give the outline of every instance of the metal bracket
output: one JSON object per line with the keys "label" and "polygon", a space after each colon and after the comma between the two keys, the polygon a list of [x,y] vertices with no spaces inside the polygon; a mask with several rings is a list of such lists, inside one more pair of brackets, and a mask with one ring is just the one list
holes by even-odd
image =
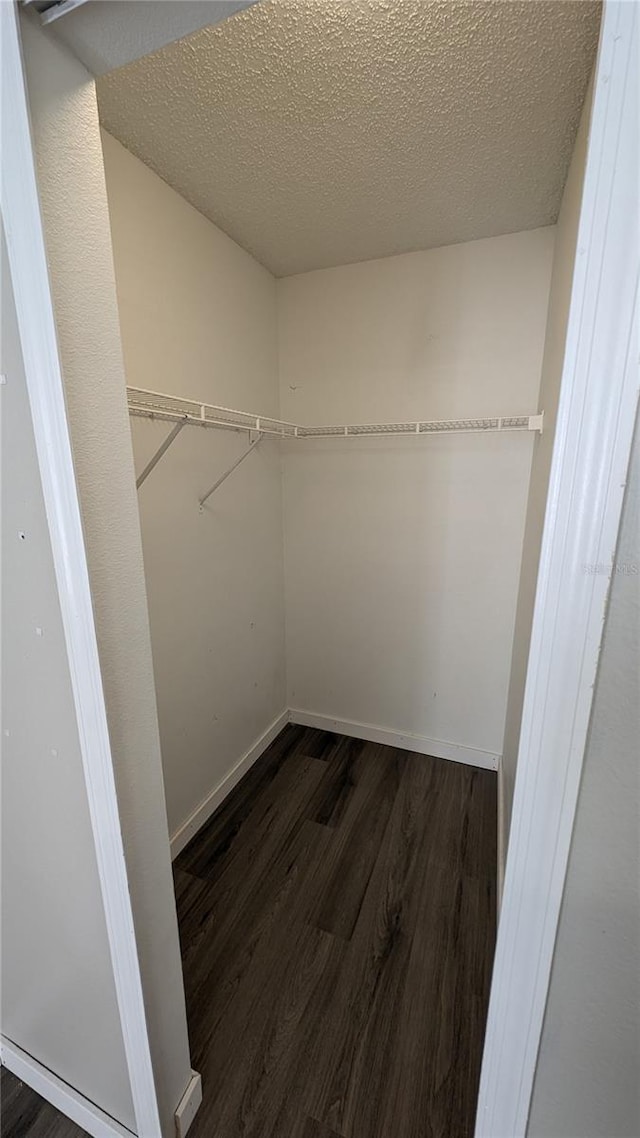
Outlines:
{"label": "metal bracket", "polygon": [[136,480],[136,487],[138,490],[143,483],[160,460],[187,422],[186,417],[177,423],[154,454],[139,476]]}
{"label": "metal bracket", "polygon": [[248,456],[262,440],[264,436],[263,433],[258,433],[257,437],[253,438],[249,446],[219,478],[203,497],[199,500],[200,510],[202,511],[205,503],[208,499],[230,475]]}

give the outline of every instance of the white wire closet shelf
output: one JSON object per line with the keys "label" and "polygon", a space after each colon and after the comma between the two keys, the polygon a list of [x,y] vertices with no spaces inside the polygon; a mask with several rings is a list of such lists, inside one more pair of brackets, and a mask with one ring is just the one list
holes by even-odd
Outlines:
{"label": "white wire closet shelf", "polygon": [[542,432],[544,414],[402,422],[321,425],[302,425],[252,413],[168,395],[140,388],[127,387],[129,412],[133,415],[173,422],[227,430],[256,432],[260,435],[286,439],[420,435],[447,433],[475,433],[529,431]]}

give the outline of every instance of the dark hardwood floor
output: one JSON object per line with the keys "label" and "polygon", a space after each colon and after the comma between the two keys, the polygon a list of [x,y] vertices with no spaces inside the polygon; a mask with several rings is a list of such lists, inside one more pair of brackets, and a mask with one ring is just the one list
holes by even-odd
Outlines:
{"label": "dark hardwood floor", "polygon": [[471,1138],[472,1134],[495,935],[496,781],[493,773],[319,731],[289,725],[174,863],[193,1065],[203,1076],[204,1101],[191,1130],[192,1138]]}
{"label": "dark hardwood floor", "polygon": [[0,1071],[0,1113],[2,1138],[84,1138],[86,1133],[3,1067]]}
{"label": "dark hardwood floor", "polygon": [[[204,1099],[189,1138],[470,1138],[472,1134],[495,935],[496,777],[489,772],[315,730],[288,726],[174,863],[193,1065],[203,1076]],[[3,1068],[1,1076],[2,1138],[80,1138],[83,1132]]]}

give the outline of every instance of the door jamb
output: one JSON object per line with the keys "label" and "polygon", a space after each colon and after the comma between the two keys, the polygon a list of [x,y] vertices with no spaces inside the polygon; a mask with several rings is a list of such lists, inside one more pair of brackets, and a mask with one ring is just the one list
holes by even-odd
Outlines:
{"label": "door jamb", "polygon": [[160,1138],[161,1130],[124,853],[81,520],[66,413],[63,384],[41,218],[16,4],[10,0],[0,0],[0,47],[2,118],[2,177],[0,198],[33,426],[71,678],[88,803],[137,1130],[145,1138]]}
{"label": "door jamb", "polygon": [[525,1138],[585,749],[638,398],[638,312],[639,242],[636,224],[638,164],[638,3],[605,0],[561,385],[560,400],[534,610],[511,825],[483,1059],[475,1138]]}

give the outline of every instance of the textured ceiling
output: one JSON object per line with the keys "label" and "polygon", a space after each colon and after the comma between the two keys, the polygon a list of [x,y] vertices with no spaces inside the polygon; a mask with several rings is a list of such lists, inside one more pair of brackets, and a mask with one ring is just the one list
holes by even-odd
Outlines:
{"label": "textured ceiling", "polygon": [[180,193],[278,276],[551,224],[556,219],[582,103],[597,44],[600,5],[586,0],[264,0],[251,8],[98,80],[99,109],[105,127]]}

